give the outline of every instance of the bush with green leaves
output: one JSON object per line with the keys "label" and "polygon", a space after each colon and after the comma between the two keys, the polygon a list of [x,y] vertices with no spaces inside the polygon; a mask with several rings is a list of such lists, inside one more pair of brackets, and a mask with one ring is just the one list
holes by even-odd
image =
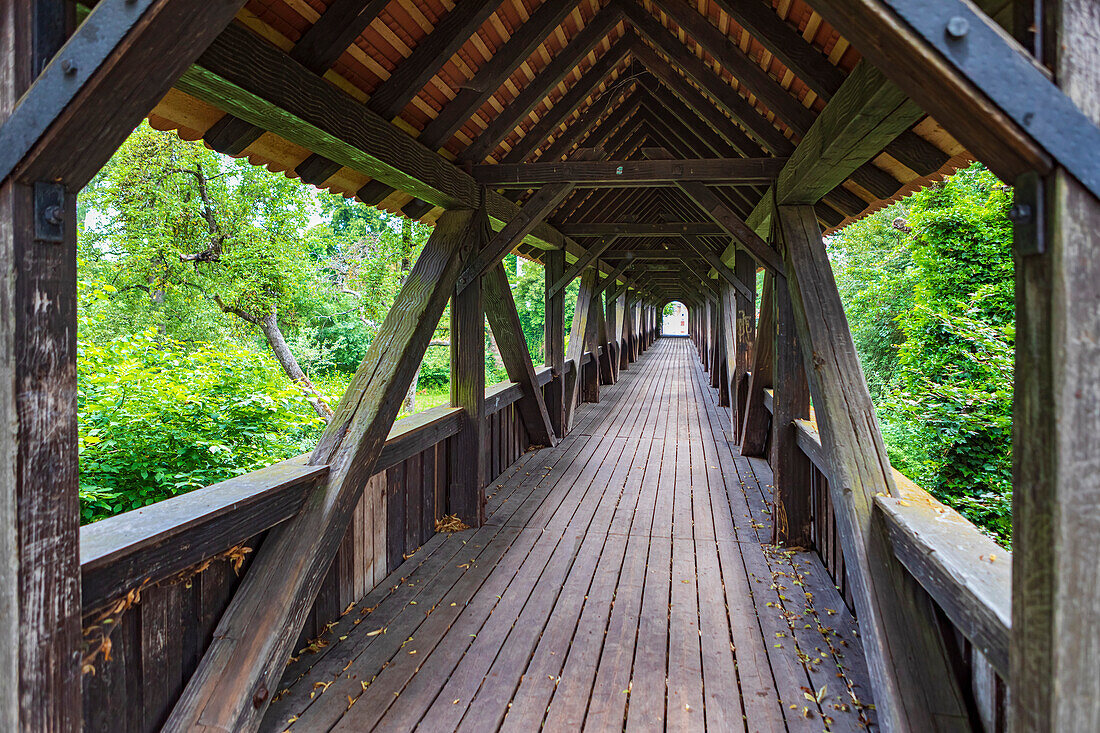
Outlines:
{"label": "bush with green leaves", "polygon": [[1014,324],[1014,279],[1010,220],[1011,190],[977,163],[891,207],[850,226],[829,241],[830,254],[852,332],[880,419],[892,462],[901,471],[1005,544],[1011,543],[1011,436]]}
{"label": "bush with green leaves", "polygon": [[154,328],[129,336],[122,336],[98,343],[80,341],[78,351],[80,437],[80,500],[82,521],[88,522],[146,505],[259,468],[308,450],[321,425],[300,390],[291,384],[267,355],[229,344],[184,344],[159,336]]}

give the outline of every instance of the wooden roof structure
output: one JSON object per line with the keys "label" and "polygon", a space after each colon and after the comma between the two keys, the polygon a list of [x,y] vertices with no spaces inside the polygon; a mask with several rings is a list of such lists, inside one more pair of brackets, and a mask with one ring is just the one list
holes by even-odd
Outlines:
{"label": "wooden roof structure", "polygon": [[[1100,49],[1092,0],[399,0],[28,0],[0,9],[0,472],[0,730],[256,730],[271,704],[301,632],[328,633],[346,601],[400,592],[405,576],[391,577],[446,515],[478,528],[486,523],[487,485],[528,449],[585,444],[576,416],[660,337],[660,308],[674,298],[688,305],[691,341],[718,397],[698,399],[726,462],[767,454],[771,487],[771,542],[815,551],[855,614],[880,726],[899,731],[979,728],[1008,696],[1013,724],[1027,730],[1100,730],[1100,581],[1094,548],[1100,536],[1100,307]],[[435,224],[426,244],[312,453],[82,530],[78,521],[76,195],[145,116],[157,127],[385,209]],[[998,564],[978,530],[893,472],[821,237],[976,158],[1012,186],[1017,318],[1013,440],[1014,556]],[[451,306],[451,405],[393,424],[446,304]],[[512,250],[545,264],[546,368],[535,368],[501,261]],[[485,389],[485,322],[497,340],[511,383]],[[734,485],[724,468],[676,460],[670,475],[699,468],[699,486]],[[580,278],[570,340],[565,341],[565,288]],[[678,347],[679,368],[702,393],[703,375]],[[95,704],[102,684],[126,710]],[[757,314],[756,274],[765,272]],[[779,728],[804,724],[785,714]]]}

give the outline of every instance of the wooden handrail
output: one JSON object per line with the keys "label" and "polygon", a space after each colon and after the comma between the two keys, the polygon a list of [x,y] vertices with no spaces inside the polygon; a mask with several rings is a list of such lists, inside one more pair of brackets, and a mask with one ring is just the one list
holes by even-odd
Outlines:
{"label": "wooden handrail", "polygon": [[[293,516],[300,508],[309,488],[327,473],[327,466],[306,466],[309,453],[136,510],[111,517],[81,528],[82,607],[88,611],[145,584],[160,581],[233,547]],[[384,471],[458,433],[462,409],[440,405],[395,422],[375,466],[375,474]],[[490,416],[522,398],[520,385],[508,381],[486,389],[486,414]],[[536,382],[542,387],[553,379],[550,367],[536,368]]]}
{"label": "wooden handrail", "polygon": [[[956,511],[940,502],[896,469],[892,469],[899,497],[876,496],[875,503],[887,529],[895,556],[936,602],[960,633],[976,647],[1004,680],[1009,681],[1009,642],[1011,623],[1011,552],[1002,548]],[[808,420],[795,420],[797,445],[819,472],[830,481],[830,471],[818,432]],[[764,404],[772,412],[772,390],[766,390]]]}

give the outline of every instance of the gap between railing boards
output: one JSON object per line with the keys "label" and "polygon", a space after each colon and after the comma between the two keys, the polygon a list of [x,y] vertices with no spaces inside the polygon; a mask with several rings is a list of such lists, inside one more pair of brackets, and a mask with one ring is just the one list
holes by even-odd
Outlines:
{"label": "gap between railing boards", "polygon": [[[887,529],[895,556],[938,605],[956,629],[978,650],[1005,681],[1009,681],[1009,642],[1011,622],[1011,579],[1012,555],[953,509],[941,503],[907,477],[892,468],[898,496],[875,496],[876,509]],[[830,481],[831,470],[815,425],[807,420],[795,420],[798,447],[825,479]],[[771,390],[766,390],[764,403],[769,412],[773,412]]]}
{"label": "gap between railing boards", "polygon": [[[85,614],[138,589],[174,576],[236,546],[297,514],[312,487],[327,475],[328,466],[307,466],[307,453],[249,473],[82,527],[80,537],[82,604]],[[373,472],[380,473],[458,433],[461,409],[442,405],[395,421]],[[523,393],[520,384],[508,382],[486,388],[485,415],[490,416],[519,400]],[[541,388],[552,380],[550,367],[536,368],[536,381]]]}

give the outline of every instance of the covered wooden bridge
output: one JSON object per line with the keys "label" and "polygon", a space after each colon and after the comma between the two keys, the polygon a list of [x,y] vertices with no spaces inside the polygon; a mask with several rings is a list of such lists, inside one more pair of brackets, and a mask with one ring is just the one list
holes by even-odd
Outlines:
{"label": "covered wooden bridge", "polygon": [[[0,730],[746,730],[1100,730],[1100,479],[1100,129],[1100,15],[1091,0],[580,0],[27,0],[0,5],[0,401],[5,429],[0,440]],[[320,443],[311,454],[81,529],[77,521],[75,196],[142,118],[214,148],[436,226]],[[822,242],[827,233],[976,158],[1013,187],[1017,285],[1014,552],[1011,556],[891,469]],[[446,303],[452,320],[452,406],[393,421]],[[501,262],[512,250],[545,265],[546,366],[532,364]],[[485,389],[484,322],[497,339],[512,382]],[[673,299],[690,308],[690,339],[660,338],[660,312]],[[565,287],[581,280],[568,341],[565,337]],[[453,514],[470,528],[436,533],[437,520]]]}

